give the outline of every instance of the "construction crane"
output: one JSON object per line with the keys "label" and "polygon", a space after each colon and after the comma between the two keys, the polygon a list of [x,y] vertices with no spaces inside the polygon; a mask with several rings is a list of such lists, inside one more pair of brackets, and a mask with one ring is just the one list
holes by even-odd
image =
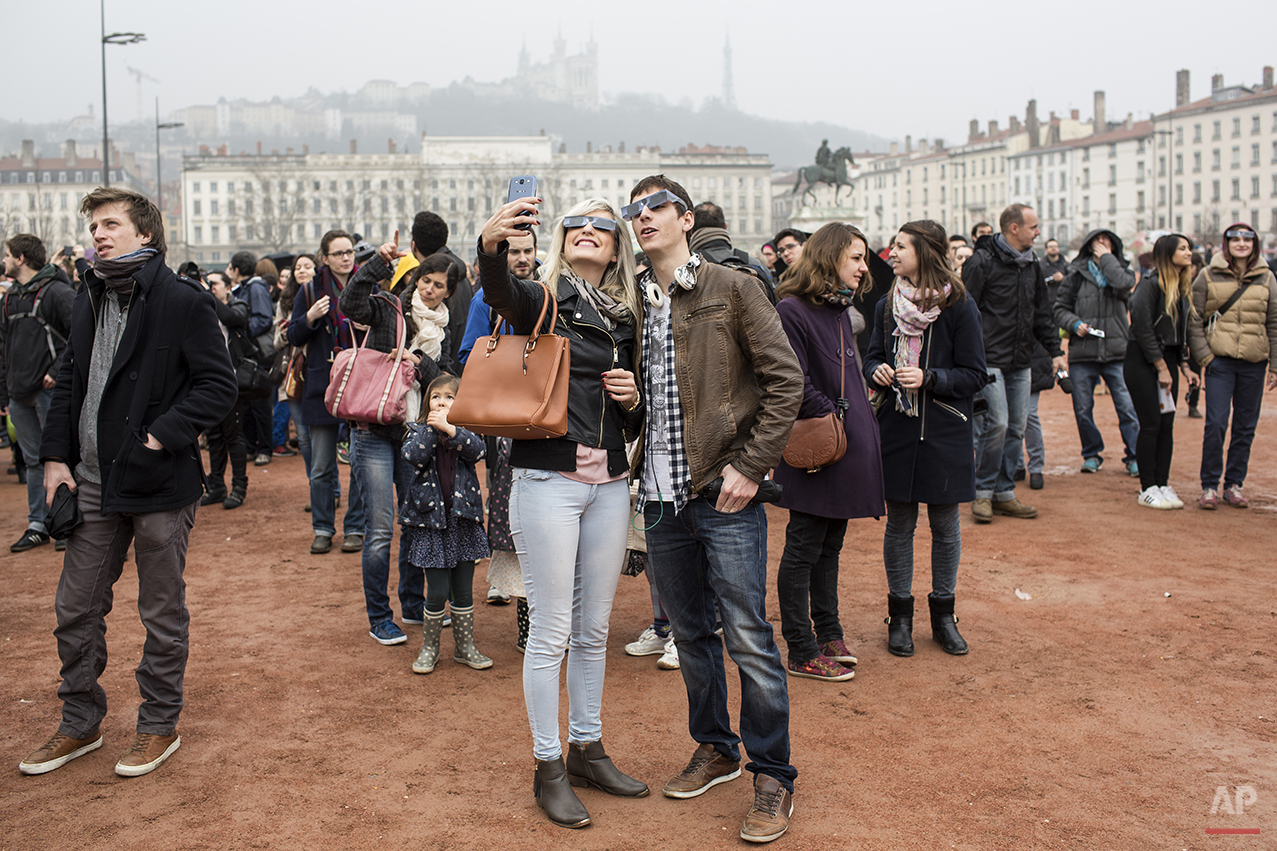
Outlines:
{"label": "construction crane", "polygon": [[160,81],[147,73],[138,69],[131,67],[127,67],[127,71],[136,78],[137,90],[137,115],[139,120],[144,119],[143,108],[143,91],[142,84],[144,79],[158,85]]}

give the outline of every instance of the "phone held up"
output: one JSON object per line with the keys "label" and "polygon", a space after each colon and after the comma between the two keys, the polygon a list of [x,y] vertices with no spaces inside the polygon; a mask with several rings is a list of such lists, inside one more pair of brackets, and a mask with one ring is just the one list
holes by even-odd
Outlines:
{"label": "phone held up", "polygon": [[[538,183],[536,176],[525,175],[516,177],[510,180],[507,198],[507,203],[526,198],[538,198]],[[530,232],[534,226],[530,220],[515,225],[519,229]],[[525,214],[521,217],[531,218],[531,214]]]}

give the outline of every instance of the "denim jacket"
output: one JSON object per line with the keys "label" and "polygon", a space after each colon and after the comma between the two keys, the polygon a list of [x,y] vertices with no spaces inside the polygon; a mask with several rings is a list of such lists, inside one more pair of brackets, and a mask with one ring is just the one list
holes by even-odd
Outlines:
{"label": "denim jacket", "polygon": [[482,524],[484,512],[475,463],[486,456],[486,444],[480,436],[459,427],[455,436],[450,438],[425,423],[410,423],[406,433],[401,456],[414,468],[408,494],[400,512],[400,525],[445,530],[448,524],[435,457],[436,448],[441,438],[458,451],[451,510],[459,518]]}

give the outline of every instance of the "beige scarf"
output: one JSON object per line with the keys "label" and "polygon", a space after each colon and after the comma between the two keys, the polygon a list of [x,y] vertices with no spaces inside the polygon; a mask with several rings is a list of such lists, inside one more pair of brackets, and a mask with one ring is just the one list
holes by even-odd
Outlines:
{"label": "beige scarf", "polygon": [[411,312],[417,326],[417,331],[407,347],[409,351],[421,351],[436,361],[442,352],[442,344],[449,319],[449,312],[446,303],[442,302],[434,309],[429,308],[421,299],[419,291],[415,289],[411,300]]}

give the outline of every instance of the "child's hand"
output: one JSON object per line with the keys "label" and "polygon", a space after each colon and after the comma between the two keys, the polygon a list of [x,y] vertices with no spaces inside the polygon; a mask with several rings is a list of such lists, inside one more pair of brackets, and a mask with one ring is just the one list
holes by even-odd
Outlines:
{"label": "child's hand", "polygon": [[426,422],[440,432],[446,434],[450,437],[455,437],[457,431],[456,427],[450,424],[447,420],[445,412],[436,410],[429,413]]}

